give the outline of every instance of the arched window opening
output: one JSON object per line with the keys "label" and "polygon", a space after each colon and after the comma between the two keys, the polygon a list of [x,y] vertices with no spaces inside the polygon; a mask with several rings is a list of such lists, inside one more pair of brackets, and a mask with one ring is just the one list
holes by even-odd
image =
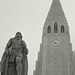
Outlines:
{"label": "arched window opening", "polygon": [[57,33],[58,31],[58,26],[57,22],[55,22],[54,27],[54,33]]}
{"label": "arched window opening", "polygon": [[51,28],[52,27],[48,26],[47,31],[47,33],[51,33]]}
{"label": "arched window opening", "polygon": [[61,29],[61,33],[64,33],[64,26],[62,24]]}

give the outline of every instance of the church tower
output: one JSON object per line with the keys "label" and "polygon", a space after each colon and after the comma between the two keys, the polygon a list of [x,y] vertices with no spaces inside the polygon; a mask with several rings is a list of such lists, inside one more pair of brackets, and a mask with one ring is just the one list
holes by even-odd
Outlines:
{"label": "church tower", "polygon": [[53,0],[51,7],[48,14],[44,25],[43,30],[42,42],[40,46],[40,50],[38,54],[38,59],[36,63],[36,70],[34,71],[34,75],[73,75],[72,72],[73,68],[72,70],[72,46],[70,42],[69,28],[68,25],[67,21],[65,16],[61,5],[59,0]]}

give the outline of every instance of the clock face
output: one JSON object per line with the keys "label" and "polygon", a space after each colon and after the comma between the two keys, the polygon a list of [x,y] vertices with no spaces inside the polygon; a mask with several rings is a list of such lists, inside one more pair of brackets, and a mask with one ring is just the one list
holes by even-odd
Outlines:
{"label": "clock face", "polygon": [[59,45],[59,41],[57,40],[55,40],[51,43],[56,46]]}

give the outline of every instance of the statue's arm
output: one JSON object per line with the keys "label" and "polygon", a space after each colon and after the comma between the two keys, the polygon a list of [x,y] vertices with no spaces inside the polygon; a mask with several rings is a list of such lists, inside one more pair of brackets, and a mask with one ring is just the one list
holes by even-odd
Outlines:
{"label": "statue's arm", "polygon": [[8,49],[9,49],[11,45],[11,41],[13,40],[10,39],[7,44],[5,48],[5,50],[2,56],[1,61],[1,67],[0,68],[1,72],[2,72],[4,64],[3,62],[6,62],[6,58],[8,54]]}
{"label": "statue's arm", "polygon": [[8,56],[11,52],[11,48],[12,42],[12,37],[8,42],[5,48],[5,52]]}
{"label": "statue's arm", "polygon": [[12,41],[12,37],[8,42],[5,48],[5,50],[7,50],[11,47]]}
{"label": "statue's arm", "polygon": [[28,49],[25,42],[24,41],[22,42],[23,46],[23,52],[26,56],[28,53]]}

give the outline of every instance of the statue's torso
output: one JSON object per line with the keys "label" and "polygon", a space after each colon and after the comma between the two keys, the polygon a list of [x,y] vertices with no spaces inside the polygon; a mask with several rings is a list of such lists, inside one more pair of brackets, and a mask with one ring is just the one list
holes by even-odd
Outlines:
{"label": "statue's torso", "polygon": [[19,40],[15,38],[12,40],[12,44],[11,47],[12,45],[12,50],[17,50],[22,51],[22,47],[23,49],[22,44],[22,40]]}
{"label": "statue's torso", "polygon": [[22,44],[22,40],[19,40],[15,38],[12,39],[11,50],[10,59],[9,60],[13,62],[15,58],[15,57],[19,56],[22,57],[22,53],[23,49]]}

